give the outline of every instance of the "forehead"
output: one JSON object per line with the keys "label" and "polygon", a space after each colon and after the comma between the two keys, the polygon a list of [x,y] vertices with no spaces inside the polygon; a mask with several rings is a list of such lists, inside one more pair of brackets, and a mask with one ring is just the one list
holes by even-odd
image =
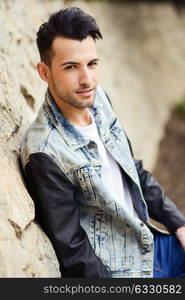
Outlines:
{"label": "forehead", "polygon": [[54,40],[52,45],[53,59],[58,59],[64,61],[77,61],[83,59],[91,59],[96,58],[96,44],[94,40],[91,36],[88,36],[87,38],[81,41],[73,39],[62,37],[56,37]]}

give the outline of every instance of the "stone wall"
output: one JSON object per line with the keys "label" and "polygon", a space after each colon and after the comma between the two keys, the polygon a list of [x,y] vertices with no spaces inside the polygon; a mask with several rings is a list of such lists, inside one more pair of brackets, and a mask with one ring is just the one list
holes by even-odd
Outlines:
{"label": "stone wall", "polygon": [[156,4],[96,3],[88,1],[67,1],[15,0],[0,0],[0,161],[0,190],[0,242],[0,277],[60,277],[57,260],[51,244],[46,236],[34,221],[34,205],[25,187],[18,165],[19,144],[24,132],[35,117],[42,102],[46,86],[38,77],[35,66],[39,58],[35,43],[35,35],[39,25],[47,19],[49,14],[67,5],[73,5],[81,7],[96,17],[105,39],[98,43],[99,53],[102,62],[101,69],[102,78],[101,82],[111,97],[115,109],[132,142],[136,156],[144,159],[145,164],[149,169],[153,168],[157,155],[158,144],[163,134],[163,129],[173,105],[184,96],[185,54],[185,42],[184,38],[185,20],[183,12],[178,14],[174,7],[168,4]]}
{"label": "stone wall", "polygon": [[[38,55],[34,40],[36,31],[38,27],[51,11],[57,9],[52,2],[45,5],[40,1],[18,0],[6,1],[0,1],[0,107],[0,191],[0,258],[1,262],[0,267],[0,277],[60,277],[57,258],[49,240],[39,227],[34,221],[34,207],[33,202],[26,190],[19,168],[18,159],[20,140],[26,129],[35,116],[42,102],[45,86],[39,79],[35,69],[35,65],[38,60]],[[62,0],[59,6],[63,6]]]}

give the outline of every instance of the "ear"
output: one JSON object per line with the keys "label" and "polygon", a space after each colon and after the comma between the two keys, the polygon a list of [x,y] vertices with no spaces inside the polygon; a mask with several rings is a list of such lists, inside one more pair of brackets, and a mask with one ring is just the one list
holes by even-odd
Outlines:
{"label": "ear", "polygon": [[48,83],[50,72],[50,70],[48,66],[43,62],[39,62],[37,65],[37,69],[40,76],[42,80]]}

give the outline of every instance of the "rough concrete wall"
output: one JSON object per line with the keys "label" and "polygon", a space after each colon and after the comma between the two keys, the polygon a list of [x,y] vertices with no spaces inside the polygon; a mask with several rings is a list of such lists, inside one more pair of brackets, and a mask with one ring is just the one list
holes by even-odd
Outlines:
{"label": "rough concrete wall", "polygon": [[[94,3],[79,1],[67,2],[83,8],[96,17],[104,36],[103,42],[98,43],[99,51],[102,62],[101,70],[102,76],[101,82],[112,98],[113,105],[132,140],[136,156],[143,158],[149,168],[153,167],[157,153],[157,147],[163,133],[163,128],[173,104],[184,95],[185,55],[184,27],[185,23],[183,14],[179,16],[171,5],[153,5],[141,4],[130,5],[126,4]],[[38,56],[34,38],[39,25],[48,18],[49,14],[64,6],[64,1],[14,0],[0,0],[0,158],[1,162],[0,166],[0,256],[1,260],[0,269],[0,277],[56,277],[60,276],[58,265],[54,251],[48,239],[34,220],[34,205],[25,188],[17,161],[20,141],[26,129],[35,116],[42,102],[46,85],[41,82],[34,67],[38,60]]]}
{"label": "rough concrete wall", "polygon": [[46,18],[51,9],[50,5],[43,5],[40,1],[18,0],[16,1],[1,1],[0,6],[0,113],[0,220],[0,277],[60,277],[57,260],[53,249],[50,242],[46,236],[34,221],[34,207],[33,202],[25,188],[17,160],[20,140],[26,129],[35,116],[40,106],[45,87],[38,79],[35,69],[35,65],[38,59],[36,48],[34,41],[36,29],[42,21],[42,17]]}

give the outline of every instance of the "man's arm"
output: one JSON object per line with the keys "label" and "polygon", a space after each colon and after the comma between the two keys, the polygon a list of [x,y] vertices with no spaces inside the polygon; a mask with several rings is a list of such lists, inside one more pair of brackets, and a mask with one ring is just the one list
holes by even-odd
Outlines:
{"label": "man's arm", "polygon": [[[150,217],[158,221],[166,226],[171,233],[175,233],[181,244],[185,251],[185,219],[184,215],[180,212],[173,202],[166,196],[163,190],[157,181],[148,171],[144,170],[143,165],[141,160],[135,160],[135,164],[137,169],[140,180],[141,187],[148,207]],[[132,156],[134,158],[132,147],[130,141],[127,136],[126,132],[125,132]],[[105,93],[107,98],[110,104],[112,109],[113,109],[111,101],[106,92]]]}
{"label": "man's arm", "polygon": [[175,233],[181,244],[185,251],[185,226],[184,228],[185,221],[185,217],[176,206],[166,195],[161,187],[155,178],[147,171],[143,169],[142,161],[135,161],[136,167],[139,175],[142,191],[148,207],[149,215],[154,219],[165,225],[171,233]]}
{"label": "man's arm", "polygon": [[65,277],[111,277],[107,269],[96,255],[90,243],[86,233],[80,225],[79,209],[79,205],[75,198],[75,189],[49,155],[42,153],[36,153],[31,155],[28,163],[25,168],[25,178],[29,192],[35,204],[36,218],[51,241],[55,250],[59,262],[61,274]]}
{"label": "man's arm", "polygon": [[[176,206],[166,195],[164,191],[160,185],[150,172],[146,171],[143,167],[143,164],[141,160],[134,160],[139,177],[142,190],[148,209],[150,217],[163,224],[164,224],[171,233],[175,233],[177,237],[180,241],[185,250],[185,217],[179,210]],[[132,156],[134,157],[132,147],[130,141],[127,136],[127,139]]]}

